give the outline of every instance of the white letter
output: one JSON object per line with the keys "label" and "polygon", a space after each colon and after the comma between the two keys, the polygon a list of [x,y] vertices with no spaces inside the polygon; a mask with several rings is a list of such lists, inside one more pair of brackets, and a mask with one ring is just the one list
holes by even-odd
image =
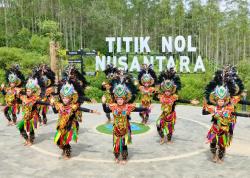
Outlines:
{"label": "white letter", "polygon": [[137,53],[139,52],[139,48],[138,45],[139,41],[138,37],[134,37],[134,52]]}
{"label": "white letter", "polygon": [[135,57],[134,55],[133,60],[131,64],[131,66],[129,70],[130,71],[134,71],[132,70],[136,69],[138,73],[140,70],[140,66],[138,61],[138,57],[136,55]]}
{"label": "white letter", "polygon": [[170,69],[171,67],[175,67],[175,64],[173,56],[170,56],[168,61],[167,68]]}
{"label": "white letter", "polygon": [[126,44],[126,52],[130,52],[130,42],[133,40],[132,37],[124,37],[123,40]]}
{"label": "white letter", "polygon": [[192,37],[190,34],[188,37],[188,52],[196,52],[196,47],[192,47]]}
{"label": "white letter", "polygon": [[117,69],[122,70],[126,71],[128,67],[127,62],[126,64],[127,60],[127,57],[125,56],[120,56],[118,60],[119,65],[124,67],[120,67]]}
{"label": "white letter", "polygon": [[[186,44],[185,39],[183,36],[177,36],[175,39],[175,50],[178,52],[183,52],[185,48]],[[180,47],[179,45],[180,43]]]}
{"label": "white letter", "polygon": [[102,60],[100,57],[101,56],[96,56],[96,71],[99,71],[99,66],[101,69],[101,71],[104,71],[106,66],[105,67],[106,60],[106,56],[102,56]]}
{"label": "white letter", "polygon": [[159,72],[163,71],[162,70],[162,67],[163,61],[165,58],[165,56],[156,56],[156,59],[160,60],[159,61]]}
{"label": "white letter", "polygon": [[186,71],[189,72],[190,72],[188,65],[189,65],[190,61],[188,56],[180,56],[180,72],[183,72],[184,70],[183,71],[184,67]]}
{"label": "white letter", "polygon": [[121,41],[121,37],[117,37],[117,50],[116,50],[118,53],[121,52],[121,46],[122,48]]}
{"label": "white letter", "polygon": [[173,40],[171,36],[169,36],[167,41],[166,37],[162,37],[162,52],[167,52],[165,51],[172,52],[173,52],[172,46],[173,42]]}
{"label": "white letter", "polygon": [[144,37],[140,37],[140,52],[143,53],[144,51],[144,47],[146,50],[146,52],[150,52],[150,49],[148,45],[148,40],[149,42],[150,37],[146,37],[144,40]]}
{"label": "white letter", "polygon": [[108,44],[109,52],[113,52],[113,42],[115,41],[115,37],[106,37],[106,42],[108,42]]}
{"label": "white letter", "polygon": [[115,68],[117,65],[117,56],[113,56],[113,64]]}
{"label": "white letter", "polygon": [[205,69],[201,56],[199,55],[196,61],[195,68],[194,67],[194,72],[197,72],[198,70],[202,70],[202,72],[205,72]]}

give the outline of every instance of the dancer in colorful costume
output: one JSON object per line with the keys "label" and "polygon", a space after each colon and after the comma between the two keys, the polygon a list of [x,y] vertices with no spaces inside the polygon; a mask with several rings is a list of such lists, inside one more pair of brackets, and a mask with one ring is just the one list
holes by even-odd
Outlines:
{"label": "dancer in colorful costume", "polygon": [[[230,124],[233,117],[234,116],[250,117],[249,116],[249,114],[244,114],[235,112],[234,110],[234,106],[230,101],[230,96],[228,88],[224,86],[217,86],[214,91],[210,94],[209,101],[213,103],[215,105],[208,105],[205,101],[204,103],[204,107],[208,113],[214,114],[213,115],[213,120],[212,118],[213,123],[212,126],[207,135],[208,142],[210,143],[210,151],[212,152],[213,156],[212,160],[215,162],[221,163],[223,162],[223,158],[225,154],[226,149],[230,144]],[[218,155],[217,152],[217,148],[218,150]]]}
{"label": "dancer in colorful costume", "polygon": [[[85,72],[83,72],[83,74],[80,73],[75,66],[71,64],[66,67],[63,72],[63,76],[62,80],[59,81],[58,89],[58,93],[64,84],[68,83],[73,85],[74,89],[78,95],[78,99],[75,102],[79,104],[86,102],[96,103],[96,101],[85,96],[85,90],[88,84],[88,83],[85,77]],[[82,122],[82,112],[78,111],[74,114],[76,115],[75,120],[77,127],[77,131],[79,128],[79,122]],[[59,92],[58,95],[60,94]]]}
{"label": "dancer in colorful costume", "polygon": [[59,147],[63,151],[62,155],[65,159],[69,159],[71,156],[71,149],[70,142],[72,139],[76,142],[77,142],[78,136],[78,128],[79,130],[78,122],[79,118],[76,118],[79,116],[78,112],[85,112],[101,114],[95,110],[92,110],[80,107],[80,104],[78,99],[80,98],[73,85],[73,84],[66,83],[61,87],[60,92],[59,98],[57,101],[53,96],[50,101],[53,108],[54,112],[59,114],[59,118],[57,124],[57,131],[54,138],[54,141]]}
{"label": "dancer in colorful costume", "polygon": [[140,115],[142,119],[142,123],[145,124],[146,124],[149,118],[150,109],[153,95],[156,91],[156,89],[154,86],[156,82],[157,84],[157,77],[151,65],[144,64],[141,69],[141,70],[138,75],[138,80],[140,85],[139,88],[141,95],[141,106],[145,108],[148,108],[148,112],[141,112]]}
{"label": "dancer in colorful costume", "polygon": [[[106,80],[102,82],[102,90],[104,91],[104,95],[103,95],[106,99],[106,103],[109,104],[113,103],[114,101],[112,93],[112,81],[115,76],[116,71],[117,73],[117,68],[112,65],[107,65],[106,70],[105,68],[104,72],[106,76]],[[111,117],[110,113],[105,113],[107,118],[107,123],[110,123],[111,121]]]}
{"label": "dancer in colorful costume", "polygon": [[[49,102],[49,97],[53,94],[55,94],[55,86],[54,88],[55,80],[55,74],[47,65],[43,64],[34,69],[33,72],[33,77],[38,79],[39,82],[41,87],[41,100],[44,102]],[[47,124],[47,118],[46,114],[49,108],[49,106],[47,105],[43,105],[39,106],[39,121],[40,123],[43,122],[43,124]],[[40,111],[42,115],[42,119],[41,121]]]}
{"label": "dancer in colorful costume", "polygon": [[167,137],[167,143],[172,143],[172,136],[173,134],[176,121],[176,117],[175,106],[177,102],[184,103],[190,103],[194,105],[198,104],[200,102],[196,100],[189,100],[179,99],[178,94],[177,96],[177,91],[181,89],[181,84],[180,79],[178,75],[176,75],[174,68],[171,68],[166,71],[164,71],[160,74],[159,79],[160,85],[160,89],[158,94],[158,98],[161,104],[161,108],[162,112],[156,124],[157,128],[157,130],[161,138],[160,140],[160,144],[163,144],[166,140]]}
{"label": "dancer in colorful costume", "polygon": [[12,125],[16,124],[17,118],[17,113],[19,109],[18,96],[17,96],[20,91],[23,88],[21,88],[24,83],[25,79],[23,75],[19,69],[19,66],[15,65],[16,66],[12,66],[9,70],[6,71],[6,81],[8,82],[8,86],[4,87],[6,86],[3,84],[1,86],[0,90],[5,97],[6,106],[5,106],[4,110],[4,114],[6,118],[8,121],[8,125]]}
{"label": "dancer in colorful costume", "polygon": [[[103,106],[103,110],[107,113],[113,112],[112,113],[114,118],[113,131],[113,150],[115,158],[115,162],[118,163],[124,164],[127,162],[128,154],[128,149],[127,145],[131,143],[131,130],[130,123],[128,117],[129,116],[131,112],[141,112],[149,110],[146,108],[136,108],[135,104],[129,103],[127,102],[129,101],[131,97],[131,93],[125,84],[118,84],[114,87],[113,94],[114,92],[115,103],[109,104],[106,103],[106,99],[104,95],[102,98]],[[122,161],[119,161],[119,159],[120,153],[122,157]]]}
{"label": "dancer in colorful costume", "polygon": [[[125,85],[128,90],[129,92],[130,90],[130,96],[128,101],[127,99],[127,103],[131,103],[131,104],[135,101],[137,94],[138,94],[136,85],[136,81],[131,73],[128,72],[121,69],[117,69],[112,80],[111,81],[111,91],[114,91],[114,89],[117,85],[121,84]],[[128,120],[132,120],[131,119],[130,115],[127,115]]]}
{"label": "dancer in colorful costume", "polygon": [[[226,66],[221,70],[215,71],[215,75],[212,81],[210,81],[205,90],[205,98],[204,98],[206,103],[211,105],[212,104],[216,105],[216,103],[211,103],[210,98],[209,98],[211,93],[214,92],[215,88],[218,86],[223,86],[227,87],[230,95],[230,104],[234,105],[234,109],[235,113],[237,109],[237,104],[241,104],[250,105],[250,102],[241,100],[241,96],[244,90],[244,86],[242,81],[238,75],[237,72],[236,67],[232,66]],[[238,118],[234,115],[233,114],[230,123],[229,131],[230,137],[230,142],[228,143],[231,143],[233,137],[233,133],[236,123],[237,119]],[[203,110],[203,114],[206,114],[205,110]]]}
{"label": "dancer in colorful costume", "polygon": [[35,137],[35,129],[37,129],[37,127],[39,115],[38,105],[41,104],[40,97],[41,90],[37,79],[29,78],[26,84],[26,93],[21,92],[19,93],[19,97],[22,103],[22,119],[17,125],[21,134],[25,140],[25,144],[23,145],[32,145],[34,141]]}

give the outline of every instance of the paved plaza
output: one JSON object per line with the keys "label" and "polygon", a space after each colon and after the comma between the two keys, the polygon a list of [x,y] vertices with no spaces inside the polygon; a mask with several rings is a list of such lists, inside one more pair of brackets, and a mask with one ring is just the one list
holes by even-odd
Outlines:
{"label": "paved plaza", "polygon": [[[206,135],[210,125],[211,116],[201,116],[201,107],[186,106],[180,105],[176,107],[177,113],[177,121],[172,145],[167,144],[159,145],[159,137],[156,130],[155,122],[160,113],[160,105],[154,104],[148,125],[150,128],[147,132],[132,136],[132,143],[129,147],[129,162],[125,165],[118,165],[114,163],[114,157],[112,151],[112,135],[101,133],[96,130],[96,127],[106,122],[105,114],[102,111],[101,104],[86,104],[85,107],[90,108],[97,108],[103,115],[96,115],[88,113],[83,113],[83,121],[80,126],[79,137],[78,143],[72,143],[72,158],[69,160],[62,160],[59,148],[54,144],[53,139],[55,131],[57,116],[50,111],[48,115],[48,125],[42,126],[37,130],[35,143],[32,147],[23,146],[23,140],[15,126],[7,127],[7,121],[4,117],[3,112],[1,112],[0,127],[0,178],[25,177],[41,177],[45,178],[56,177],[70,177],[74,178],[81,177],[85,178],[90,177],[105,177],[109,178],[116,177],[122,178],[127,177],[159,178],[164,177],[221,177],[250,177],[250,118],[239,118],[236,126],[234,139],[232,145],[227,151],[226,158],[223,164],[216,164],[212,162],[208,144],[206,144]],[[138,113],[132,113],[132,122],[141,122]]]}

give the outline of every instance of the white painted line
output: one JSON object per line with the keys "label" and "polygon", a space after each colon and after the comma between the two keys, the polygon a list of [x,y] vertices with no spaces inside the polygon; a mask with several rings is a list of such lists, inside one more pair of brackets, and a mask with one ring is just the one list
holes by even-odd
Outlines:
{"label": "white painted line", "polygon": [[[147,163],[154,162],[167,161],[172,160],[185,158],[197,155],[207,151],[209,149],[205,148],[204,148],[191,152],[178,155],[155,158],[143,159],[132,160],[134,159],[129,160],[129,163]],[[77,157],[72,157],[71,160],[88,162],[101,163],[114,163],[114,161],[112,160],[97,159],[93,159]],[[58,158],[60,158],[60,155],[44,150],[34,145],[30,147],[37,151],[46,155]],[[203,123],[192,119],[190,119],[178,118],[181,119],[186,120],[197,123],[198,124],[206,128],[209,128],[209,125]],[[94,128],[97,133],[101,133],[96,131],[96,127]],[[152,130],[154,129],[149,129]],[[107,135],[106,133],[105,135]],[[139,133],[138,135],[140,135]]]}

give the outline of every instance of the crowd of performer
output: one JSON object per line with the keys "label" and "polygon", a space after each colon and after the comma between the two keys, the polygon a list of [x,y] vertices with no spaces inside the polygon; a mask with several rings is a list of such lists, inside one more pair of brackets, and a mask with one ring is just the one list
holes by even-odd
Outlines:
{"label": "crowd of performer", "polygon": [[[61,80],[57,81],[55,74],[46,64],[42,64],[32,69],[32,74],[25,78],[18,65],[14,65],[6,71],[6,84],[1,85],[0,90],[5,97],[4,115],[8,121],[8,126],[16,125],[25,141],[24,145],[31,145],[35,143],[35,133],[39,126],[47,124],[47,113],[49,106],[58,117],[54,139],[55,144],[62,150],[62,155],[65,160],[71,158],[71,147],[70,143],[72,139],[76,142],[78,138],[79,129],[79,125],[82,121],[82,112],[86,112],[96,114],[102,114],[98,111],[89,109],[82,107],[83,102],[90,102],[95,103],[96,101],[85,96],[85,89],[89,84],[85,77],[85,73],[81,74],[74,65],[69,65],[64,69]],[[137,78],[130,73],[113,66],[114,65],[108,65],[105,71],[106,78],[101,87],[103,91],[102,102],[102,106],[107,118],[107,123],[113,123],[113,151],[116,163],[126,164],[128,157],[128,144],[130,144],[132,139],[131,121],[131,112],[138,112],[141,119],[141,124],[147,124],[149,120],[152,108],[151,104],[153,100],[160,102],[161,106],[161,112],[156,122],[156,126],[160,139],[160,144],[168,143],[172,144],[177,116],[175,109],[176,103],[186,103],[194,105],[198,105],[199,101],[195,99],[191,100],[187,100],[181,97],[178,92],[182,89],[181,80],[174,68],[168,68],[160,73],[157,77],[152,65],[143,64]],[[241,100],[242,93],[244,90],[244,86],[239,76],[235,67],[227,66],[216,72],[214,78],[205,88],[202,115],[212,114],[212,125],[207,135],[207,139],[210,144],[210,148],[213,162],[222,163],[225,155],[226,148],[232,143],[233,133],[237,120],[237,116],[245,117],[249,117],[249,113],[237,113],[237,103],[249,105],[250,102]],[[17,123],[17,115],[21,112],[21,118]],[[135,103],[137,98],[140,102],[139,107]]]}

